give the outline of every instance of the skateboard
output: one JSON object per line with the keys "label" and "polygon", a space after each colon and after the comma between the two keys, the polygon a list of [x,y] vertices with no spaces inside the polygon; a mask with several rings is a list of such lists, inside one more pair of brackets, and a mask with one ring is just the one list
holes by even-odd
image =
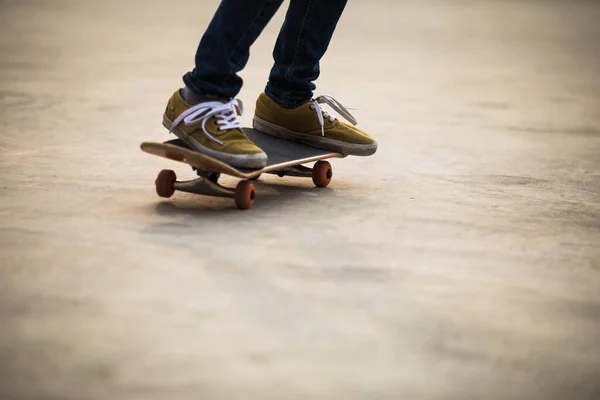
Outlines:
{"label": "skateboard", "polygon": [[[164,170],[160,171],[155,181],[156,192],[160,197],[168,198],[178,191],[211,196],[233,198],[237,207],[241,209],[249,209],[255,201],[255,188],[252,180],[258,179],[261,174],[266,173],[275,174],[279,176],[311,177],[316,187],[326,187],[331,181],[333,173],[330,163],[324,160],[332,158],[345,158],[344,154],[323,150],[304,144],[271,136],[249,128],[243,128],[249,138],[268,155],[268,163],[265,167],[258,169],[237,168],[207,155],[191,149],[180,139],[170,140],[162,143],[152,142],[143,142],[140,147],[144,152],[187,164],[197,173],[198,178],[186,181],[178,181],[175,172],[171,170]],[[223,187],[218,181],[221,174],[227,175],[241,179],[235,188]],[[312,168],[301,165],[315,162]]]}

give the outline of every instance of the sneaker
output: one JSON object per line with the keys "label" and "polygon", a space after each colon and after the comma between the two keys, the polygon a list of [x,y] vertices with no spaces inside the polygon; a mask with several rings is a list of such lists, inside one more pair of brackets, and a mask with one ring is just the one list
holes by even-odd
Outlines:
{"label": "sneaker", "polygon": [[193,105],[185,102],[178,89],[169,100],[163,118],[163,125],[194,150],[208,155],[234,167],[254,169],[264,167],[267,162],[267,155],[247,137],[236,117],[243,114],[243,104],[238,98],[227,102],[215,101],[208,101]]}
{"label": "sneaker", "polygon": [[[321,96],[294,109],[286,109],[276,103],[263,92],[257,100],[255,116],[253,122],[254,129],[270,135],[307,144],[315,147],[348,155],[369,156],[377,151],[377,142],[367,134],[354,126],[357,122],[347,109],[330,96]],[[319,106],[325,102],[353,125],[347,124],[338,120]]]}

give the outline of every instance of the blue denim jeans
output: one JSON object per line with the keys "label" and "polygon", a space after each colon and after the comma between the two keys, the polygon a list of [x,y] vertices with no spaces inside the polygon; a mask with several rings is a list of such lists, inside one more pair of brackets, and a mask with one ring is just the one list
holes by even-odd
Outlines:
{"label": "blue denim jeans", "polygon": [[[313,82],[317,79],[320,73],[320,60],[325,53],[340,17],[348,0],[290,0],[289,8],[275,45],[273,54],[274,62],[265,91],[274,101],[286,108],[295,108],[310,100],[316,87]],[[250,48],[284,0],[222,0],[198,47],[195,58],[195,69],[182,77],[186,86],[201,96],[224,98],[234,98],[239,92],[243,83],[241,78],[237,73],[246,66],[250,53]]]}

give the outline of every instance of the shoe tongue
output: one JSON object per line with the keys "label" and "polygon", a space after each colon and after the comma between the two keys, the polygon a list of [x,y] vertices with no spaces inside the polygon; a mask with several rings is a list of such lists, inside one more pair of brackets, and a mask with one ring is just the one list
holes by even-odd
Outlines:
{"label": "shoe tongue", "polygon": [[[319,105],[320,110],[322,117],[323,115],[324,122],[325,124],[329,123],[330,119],[333,117],[334,121],[338,119],[328,111],[322,107],[324,106],[320,104]],[[314,101],[309,102],[309,103],[312,107],[312,111],[316,113],[318,113],[319,112],[315,106]],[[324,115],[327,114],[327,116]]]}

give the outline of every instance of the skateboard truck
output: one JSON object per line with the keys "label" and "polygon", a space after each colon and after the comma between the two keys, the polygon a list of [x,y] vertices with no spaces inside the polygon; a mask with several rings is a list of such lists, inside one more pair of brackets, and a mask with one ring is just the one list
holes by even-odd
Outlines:
{"label": "skateboard truck", "polygon": [[[241,180],[234,189],[223,186],[218,183],[221,173],[203,170],[194,167],[199,177],[195,179],[183,181],[178,181],[175,172],[171,170],[164,170],[160,171],[155,181],[156,192],[160,197],[169,198],[177,191],[216,197],[233,198],[237,207],[241,209],[247,209],[251,207],[255,198],[255,188],[253,183],[249,180]],[[313,168],[297,165],[277,170],[264,172],[278,175],[280,177],[286,176],[307,177],[312,177],[314,184],[318,187],[325,187],[330,183],[332,176],[332,168],[329,162],[321,160],[316,162]],[[256,175],[252,180],[259,179]]]}

